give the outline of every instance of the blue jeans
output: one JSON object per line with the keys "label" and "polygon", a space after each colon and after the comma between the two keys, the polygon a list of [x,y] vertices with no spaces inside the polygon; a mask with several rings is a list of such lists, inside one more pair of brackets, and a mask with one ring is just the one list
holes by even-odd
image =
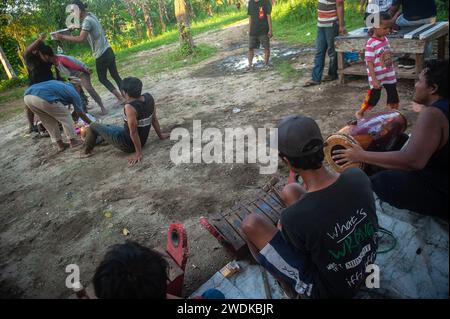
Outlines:
{"label": "blue jeans", "polygon": [[316,44],[316,52],[312,74],[312,79],[316,82],[321,82],[324,68],[325,61],[325,57],[327,52],[330,60],[328,74],[332,79],[336,79],[338,77],[337,68],[338,70],[337,61],[337,54],[335,50],[335,45],[334,41],[339,32],[339,28],[337,22],[331,27],[318,27],[317,33]]}
{"label": "blue jeans", "polygon": [[106,125],[94,123],[91,123],[88,131],[86,136],[85,145],[85,152],[88,153],[92,151],[96,144],[97,137],[100,136],[109,144],[119,149],[124,152],[131,153],[135,152],[134,146],[129,140],[126,135],[123,127],[112,125]]}

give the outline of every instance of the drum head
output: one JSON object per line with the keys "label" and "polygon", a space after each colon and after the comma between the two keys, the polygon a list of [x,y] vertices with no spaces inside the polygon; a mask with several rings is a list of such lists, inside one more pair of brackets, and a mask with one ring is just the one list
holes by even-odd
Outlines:
{"label": "drum head", "polygon": [[328,163],[335,171],[340,173],[350,167],[357,167],[363,169],[365,164],[361,163],[353,163],[349,164],[347,163],[340,165],[336,164],[336,163],[332,158],[333,152],[337,150],[350,148],[354,144],[360,144],[350,136],[345,134],[333,134],[326,139],[325,145],[324,149],[325,157]]}

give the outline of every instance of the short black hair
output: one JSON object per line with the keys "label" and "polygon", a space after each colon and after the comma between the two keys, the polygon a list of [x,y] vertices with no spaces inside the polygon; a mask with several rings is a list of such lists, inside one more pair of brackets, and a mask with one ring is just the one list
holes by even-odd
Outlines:
{"label": "short black hair", "polygon": [[392,18],[391,14],[390,14],[387,12],[380,12],[380,21],[383,21],[392,20]]}
{"label": "short black hair", "polygon": [[129,96],[135,98],[139,98],[141,95],[142,89],[143,83],[142,85],[142,81],[135,77],[127,77],[122,80],[121,86],[121,90],[128,94]]}
{"label": "short black hair", "polygon": [[318,147],[318,150],[314,153],[299,157],[290,157],[285,155],[280,152],[280,156],[286,158],[292,166],[298,169],[307,170],[315,170],[320,168],[323,166],[324,156],[323,146],[323,142],[319,140],[312,140],[303,148],[302,152],[307,152],[312,150]]}
{"label": "short black hair", "polygon": [[81,11],[85,11],[87,9],[88,5],[79,0],[74,0],[70,3],[73,4],[74,4],[78,6]]}
{"label": "short black hair", "polygon": [[449,97],[449,67],[448,60],[438,60],[434,59],[425,62],[424,67],[424,73],[426,80],[428,86],[437,86],[437,93],[440,97],[447,98]]}
{"label": "short black hair", "polygon": [[37,48],[39,52],[40,52],[45,55],[47,55],[51,57],[55,56],[54,52],[52,48],[53,47],[51,47],[47,45],[42,43],[43,44],[39,44]]}
{"label": "short black hair", "polygon": [[132,241],[128,241],[125,243],[112,246],[106,254],[103,260],[96,270],[93,281],[95,292],[97,297],[103,299],[166,299],[168,263],[161,254],[151,249]]}

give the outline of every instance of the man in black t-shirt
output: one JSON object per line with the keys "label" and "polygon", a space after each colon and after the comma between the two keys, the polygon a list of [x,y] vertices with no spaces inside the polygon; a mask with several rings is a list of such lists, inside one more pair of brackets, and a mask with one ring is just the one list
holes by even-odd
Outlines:
{"label": "man in black t-shirt", "polygon": [[272,22],[271,17],[272,5],[270,0],[250,0],[248,4],[249,26],[249,42],[248,65],[248,69],[251,69],[253,64],[254,50],[259,48],[262,43],[264,50],[264,62],[267,67],[270,55],[270,39],[272,36]]}
{"label": "man in black t-shirt", "polygon": [[322,137],[319,128],[314,120],[301,116],[291,116],[282,120],[278,127],[278,148],[280,156],[290,170],[300,175],[304,183],[303,187],[298,184],[290,184],[283,190],[282,197],[287,198],[288,189],[297,188],[298,199],[282,212],[278,228],[263,216],[256,214],[249,215],[243,222],[243,230],[247,238],[248,246],[258,262],[291,291],[303,297],[316,298],[351,298],[365,282],[367,275],[371,272],[366,266],[373,264],[376,258],[378,225],[373,194],[369,178],[359,169],[348,169],[340,175],[325,168],[322,164],[324,158]]}
{"label": "man in black t-shirt", "polygon": [[394,16],[398,13],[401,7],[402,12],[396,20],[396,24],[401,27],[417,26],[429,23],[434,23],[436,20],[436,5],[435,0],[423,0],[419,1],[415,0],[394,0],[391,8],[389,12]]}

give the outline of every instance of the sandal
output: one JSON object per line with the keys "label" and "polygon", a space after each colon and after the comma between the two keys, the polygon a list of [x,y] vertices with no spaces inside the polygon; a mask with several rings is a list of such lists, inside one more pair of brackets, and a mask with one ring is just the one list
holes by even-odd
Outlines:
{"label": "sandal", "polygon": [[307,87],[319,85],[322,83],[318,82],[317,82],[313,80],[310,80],[306,82],[303,86],[303,87]]}

